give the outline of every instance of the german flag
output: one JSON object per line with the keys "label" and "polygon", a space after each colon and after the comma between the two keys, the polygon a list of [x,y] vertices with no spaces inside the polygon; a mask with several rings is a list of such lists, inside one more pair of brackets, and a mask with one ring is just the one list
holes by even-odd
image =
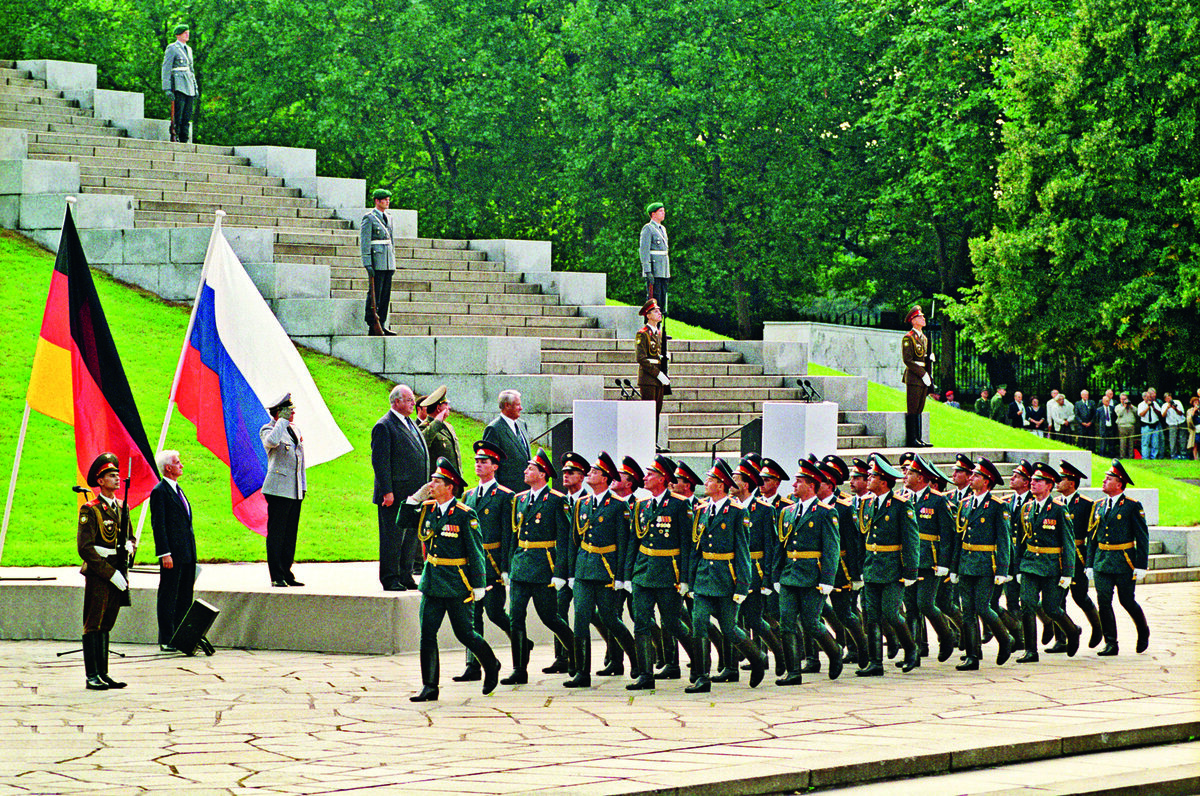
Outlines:
{"label": "german flag", "polygon": [[26,399],[30,408],[74,426],[78,484],[85,485],[84,475],[95,456],[105,451],[115,453],[119,461],[122,478],[131,476],[128,499],[131,506],[142,504],[158,481],[154,458],[112,337],[68,205]]}

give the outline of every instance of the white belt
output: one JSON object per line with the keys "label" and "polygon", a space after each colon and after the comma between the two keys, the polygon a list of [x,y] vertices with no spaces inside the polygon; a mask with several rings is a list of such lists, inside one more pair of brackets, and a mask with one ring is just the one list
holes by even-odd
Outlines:
{"label": "white belt", "polygon": [[98,546],[94,546],[94,550],[102,557],[106,557],[114,555],[118,552],[114,549],[105,547]]}
{"label": "white belt", "polygon": [[372,240],[369,245],[392,245],[393,242],[390,240]]}
{"label": "white belt", "polygon": [[665,256],[670,253],[666,250],[651,250],[649,254],[654,255]]}
{"label": "white belt", "polygon": [[182,67],[175,67],[174,66],[173,71],[188,71],[192,68],[189,66],[184,66]]}

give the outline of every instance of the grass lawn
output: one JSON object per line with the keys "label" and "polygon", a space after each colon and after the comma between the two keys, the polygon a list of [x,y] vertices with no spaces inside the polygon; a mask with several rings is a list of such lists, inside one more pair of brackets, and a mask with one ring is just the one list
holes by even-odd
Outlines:
{"label": "grass lawn", "polygon": [[[715,333],[705,329],[687,324],[682,321],[674,319],[666,319],[668,333],[671,338],[683,340],[731,340],[732,338]],[[606,306],[633,306],[610,298],[606,302]]]}

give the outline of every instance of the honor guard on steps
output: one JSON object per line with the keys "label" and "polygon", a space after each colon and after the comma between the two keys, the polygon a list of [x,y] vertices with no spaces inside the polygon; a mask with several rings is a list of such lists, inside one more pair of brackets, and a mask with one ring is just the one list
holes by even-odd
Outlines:
{"label": "honor guard on steps", "polygon": [[[1094,523],[1098,525],[1098,520],[1093,511],[1093,501],[1081,495],[1077,490],[1086,476],[1066,459],[1060,461],[1058,490],[1072,519],[1077,564],[1070,588],[1071,598],[1083,612],[1090,625],[1089,648],[1096,648],[1104,637],[1097,608],[1089,593],[1090,581],[1084,570],[1087,541],[1095,531]],[[1060,633],[1056,633],[1055,644],[1046,650],[1047,654],[1066,652],[1066,638]]]}
{"label": "honor guard on steps", "polygon": [[932,388],[932,366],[935,359],[928,339],[923,332],[926,321],[920,306],[914,306],[904,320],[913,327],[902,337],[902,359],[904,368],[902,380],[906,386],[907,399],[906,410],[906,445],[910,447],[930,447],[929,443],[920,438],[920,425],[926,397]]}
{"label": "honor guard on steps", "polygon": [[635,355],[639,369],[638,376],[638,390],[643,400],[654,401],[656,426],[661,415],[666,386],[671,382],[663,369],[664,348],[662,326],[663,312],[658,302],[652,298],[646,302],[640,311],[640,315],[645,318],[646,324],[635,334]]}
{"label": "honor guard on steps", "polygon": [[1143,505],[1125,494],[1125,488],[1134,484],[1119,460],[1114,458],[1101,486],[1107,499],[1095,501],[1093,512],[1097,517],[1095,531],[1088,541],[1086,561],[1088,577],[1095,583],[1105,645],[1098,655],[1107,656],[1118,654],[1117,628],[1112,603],[1114,589],[1123,608],[1128,612],[1137,630],[1137,653],[1147,650],[1150,631],[1143,611],[1135,598],[1135,582],[1144,578],[1148,564],[1148,531]]}
{"label": "honor guard on steps", "polygon": [[192,49],[187,43],[191,37],[188,25],[180,24],[173,29],[175,40],[165,48],[161,72],[162,89],[172,104],[171,127],[172,141],[187,143],[189,139],[190,126],[198,93],[198,85],[194,68],[195,61]]}
{"label": "honor guard on steps", "polygon": [[906,484],[910,492],[910,501],[917,519],[920,544],[920,554],[918,566],[918,583],[906,590],[906,607],[911,628],[915,632],[917,625],[927,620],[934,628],[939,640],[938,662],[945,662],[953,654],[957,640],[957,632],[952,629],[936,604],[936,596],[943,577],[949,574],[948,562],[955,539],[955,528],[945,495],[933,488],[942,476],[933,465],[916,455],[906,477]]}
{"label": "honor guard on steps", "polygon": [[117,457],[111,453],[101,453],[89,466],[86,482],[97,493],[95,498],[80,507],[77,526],[77,551],[83,562],[80,572],[85,576],[82,641],[87,690],[121,689],[127,685],[108,676],[109,635],[121,607],[130,605],[128,574],[129,563],[133,560],[135,549],[127,506],[117,500],[116,494],[121,482]]}
{"label": "honor guard on steps", "polygon": [[645,210],[649,219],[640,232],[639,243],[639,256],[643,278],[646,280],[649,291],[665,313],[668,307],[668,284],[671,276],[670,269],[668,233],[663,224],[666,212],[662,202],[653,202],[646,206]]}
{"label": "honor guard on steps", "polygon": [[486,593],[485,568],[482,541],[476,512],[457,498],[467,484],[455,466],[445,458],[440,458],[429,483],[430,500],[422,502],[417,522],[418,535],[425,548],[425,561],[420,583],[420,661],[423,687],[419,694],[410,698],[414,702],[437,701],[439,694],[439,656],[437,634],[444,618],[448,617],[455,636],[481,663],[483,670],[482,694],[488,695],[497,686],[500,664],[489,645],[473,626],[473,604],[482,602]]}
{"label": "honor guard on steps", "polygon": [[360,226],[360,250],[362,261],[368,277],[368,290],[365,307],[364,318],[371,336],[395,335],[388,327],[392,281],[396,268],[392,223],[387,213],[390,205],[391,192],[381,188],[373,191],[372,196],[375,208],[363,216]]}

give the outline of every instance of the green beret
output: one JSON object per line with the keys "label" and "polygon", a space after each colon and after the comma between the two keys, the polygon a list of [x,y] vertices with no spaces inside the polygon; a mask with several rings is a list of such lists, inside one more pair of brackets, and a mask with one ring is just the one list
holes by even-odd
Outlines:
{"label": "green beret", "polygon": [[173,33],[174,36],[178,36],[185,32],[189,32],[189,26],[185,24],[179,24],[174,28]]}
{"label": "green beret", "polygon": [[372,200],[390,199],[391,193],[388,189],[378,188],[372,192]]}
{"label": "green beret", "polygon": [[646,214],[649,215],[659,209],[664,207],[664,204],[661,202],[654,202],[647,205],[645,209]]}

